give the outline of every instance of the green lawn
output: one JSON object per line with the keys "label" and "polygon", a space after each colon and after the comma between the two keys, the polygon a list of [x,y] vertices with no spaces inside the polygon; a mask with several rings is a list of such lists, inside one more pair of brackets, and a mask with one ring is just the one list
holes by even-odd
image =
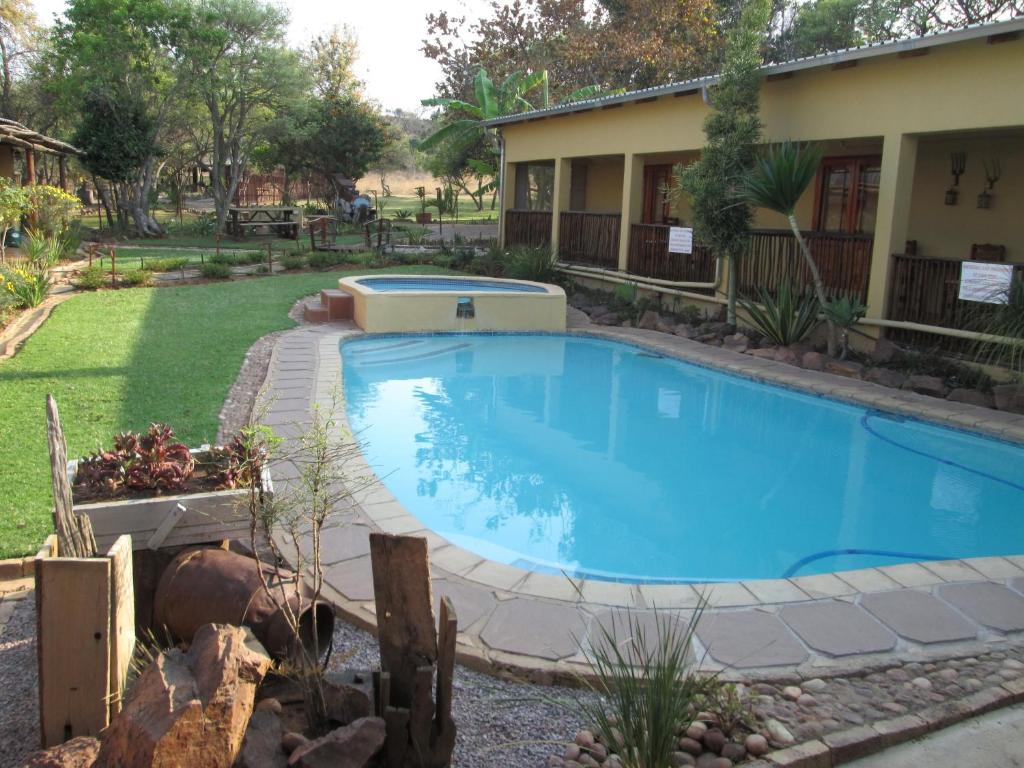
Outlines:
{"label": "green lawn", "polygon": [[[46,322],[13,358],[0,363],[0,558],[34,553],[51,529],[50,515],[51,495],[45,433],[44,397],[52,392],[58,400],[71,458],[85,454],[123,429],[143,430],[152,420],[172,424],[181,440],[193,446],[215,439],[220,408],[251,344],[266,333],[294,326],[286,313],[297,299],[335,285],[342,272],[326,272],[171,288],[144,288],[81,294],[58,306]],[[387,271],[440,272],[434,267],[402,266]]]}

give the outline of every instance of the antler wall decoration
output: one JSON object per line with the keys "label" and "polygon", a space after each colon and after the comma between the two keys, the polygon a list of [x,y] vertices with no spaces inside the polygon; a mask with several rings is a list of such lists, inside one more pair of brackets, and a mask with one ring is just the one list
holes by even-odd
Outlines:
{"label": "antler wall decoration", "polygon": [[945,205],[956,205],[958,197],[958,188],[961,175],[965,172],[966,162],[966,152],[951,152],[951,174],[953,177],[953,184],[947,191],[945,195]]}
{"label": "antler wall decoration", "polygon": [[988,160],[983,161],[983,165],[987,183],[987,185],[979,195],[977,199],[977,207],[980,209],[990,209],[992,196],[991,191],[996,183],[1001,177],[1001,165],[998,158],[992,160],[990,165]]}

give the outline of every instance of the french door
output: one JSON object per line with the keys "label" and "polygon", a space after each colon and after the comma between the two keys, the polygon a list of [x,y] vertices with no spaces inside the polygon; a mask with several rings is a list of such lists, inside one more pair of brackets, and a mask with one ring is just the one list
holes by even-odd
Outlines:
{"label": "french door", "polygon": [[814,213],[813,228],[818,231],[864,234],[873,234],[876,220],[881,158],[877,156],[830,157],[823,160],[819,170]]}

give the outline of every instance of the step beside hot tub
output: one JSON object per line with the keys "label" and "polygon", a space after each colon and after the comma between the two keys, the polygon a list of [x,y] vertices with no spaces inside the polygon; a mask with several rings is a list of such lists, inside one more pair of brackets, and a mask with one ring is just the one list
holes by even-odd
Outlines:
{"label": "step beside hot tub", "polygon": [[339,280],[339,289],[353,296],[355,322],[365,331],[371,333],[493,331],[540,331],[563,332],[566,327],[566,295],[559,286],[526,281],[478,277],[389,274],[385,275],[348,277]]}

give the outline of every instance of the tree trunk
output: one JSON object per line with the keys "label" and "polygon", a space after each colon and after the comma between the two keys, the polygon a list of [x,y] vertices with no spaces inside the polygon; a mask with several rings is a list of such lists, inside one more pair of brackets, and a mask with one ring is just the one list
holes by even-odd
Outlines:
{"label": "tree trunk", "polygon": [[[797,241],[804,259],[812,275],[812,279],[816,295],[820,305],[824,309],[827,303],[824,287],[819,271],[808,246],[802,235],[795,216],[791,213],[787,217],[792,231]],[[829,356],[835,356],[837,347],[835,327],[830,319],[826,315],[826,322],[828,330],[827,344]]]}
{"label": "tree trunk", "polygon": [[109,195],[109,190],[101,185],[97,177],[93,174],[92,179],[105,212],[108,225],[112,230],[114,226],[114,222],[111,203]]}
{"label": "tree trunk", "polygon": [[727,296],[727,322],[735,328],[737,320],[736,310],[738,279],[738,261],[735,254],[730,254],[727,258],[729,272],[729,276]]}

